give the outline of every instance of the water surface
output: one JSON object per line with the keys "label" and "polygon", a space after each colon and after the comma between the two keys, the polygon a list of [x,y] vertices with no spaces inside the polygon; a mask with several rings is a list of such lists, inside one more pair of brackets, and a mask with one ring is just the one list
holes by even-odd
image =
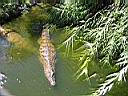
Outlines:
{"label": "water surface", "polygon": [[[86,81],[82,82],[77,80],[78,81],[75,80],[74,73],[76,71],[77,63],[76,61],[69,59],[70,58],[63,55],[64,51],[60,50],[57,50],[57,54],[56,71],[56,80],[57,84],[55,87],[51,87],[44,75],[43,68],[43,67],[39,61],[38,54],[38,43],[36,49],[37,49],[37,53],[24,50],[20,51],[22,50],[17,49],[14,47],[9,45],[4,39],[0,39],[0,50],[0,71],[6,73],[8,78],[6,85],[5,83],[5,88],[11,93],[16,96],[77,96],[85,94],[89,90],[89,83]],[[58,35],[53,35],[53,37],[53,39],[57,37],[54,37]],[[58,42],[59,39],[55,39],[56,42]],[[6,46],[6,49],[4,45],[8,45],[9,47]],[[5,58],[2,60],[3,56]],[[4,44],[3,42],[2,40],[4,40]]]}

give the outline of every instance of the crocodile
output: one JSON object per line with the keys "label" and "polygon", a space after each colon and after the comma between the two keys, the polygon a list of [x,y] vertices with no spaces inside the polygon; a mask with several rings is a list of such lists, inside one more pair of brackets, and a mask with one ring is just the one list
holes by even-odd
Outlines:
{"label": "crocodile", "polygon": [[40,54],[40,61],[43,65],[44,71],[44,73],[46,77],[50,83],[51,86],[55,86],[56,85],[55,74],[55,67],[56,57],[56,53],[55,48],[50,39],[49,33],[49,29],[47,28],[43,29],[42,32],[40,42],[40,46],[39,50]]}
{"label": "crocodile", "polygon": [[[56,85],[55,74],[55,67],[56,57],[56,53],[55,48],[50,39],[49,33],[49,29],[48,28],[44,28],[42,31],[41,37],[40,40],[40,44],[39,42],[40,46],[39,50],[40,56],[40,61],[43,65],[44,71],[44,73],[46,77],[50,83],[51,86],[55,86]],[[26,41],[23,37],[22,39],[22,36],[15,32],[11,30],[5,30],[1,25],[0,28],[0,36],[2,36],[6,38],[9,42],[16,44],[16,45],[21,47],[26,48],[26,46],[28,47],[29,43],[27,42]],[[24,46],[22,45],[25,45],[25,47]],[[30,47],[29,48],[33,48],[31,47]]]}

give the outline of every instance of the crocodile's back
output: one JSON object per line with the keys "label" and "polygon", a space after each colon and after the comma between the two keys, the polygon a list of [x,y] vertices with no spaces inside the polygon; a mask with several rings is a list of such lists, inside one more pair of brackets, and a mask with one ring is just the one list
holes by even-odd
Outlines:
{"label": "crocodile's back", "polygon": [[41,41],[40,48],[40,52],[41,62],[44,64],[49,64],[53,66],[55,65],[53,65],[55,62],[56,53],[54,45],[51,43],[50,39],[44,36],[44,38],[43,36]]}

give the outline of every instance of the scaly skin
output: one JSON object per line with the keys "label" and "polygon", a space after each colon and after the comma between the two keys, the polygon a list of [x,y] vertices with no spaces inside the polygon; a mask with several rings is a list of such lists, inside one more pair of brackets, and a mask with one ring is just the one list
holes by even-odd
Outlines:
{"label": "scaly skin", "polygon": [[40,60],[43,65],[44,69],[44,71],[45,75],[49,82],[50,82],[51,86],[55,86],[56,82],[55,81],[55,68],[56,54],[55,48],[53,44],[51,43],[48,31],[48,29],[44,29],[42,33],[40,44],[40,50],[39,48],[40,54]]}

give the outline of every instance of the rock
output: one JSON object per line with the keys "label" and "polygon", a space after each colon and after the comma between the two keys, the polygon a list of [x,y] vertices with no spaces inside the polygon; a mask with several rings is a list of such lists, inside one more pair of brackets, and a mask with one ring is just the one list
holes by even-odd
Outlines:
{"label": "rock", "polygon": [[15,96],[11,94],[10,94],[7,89],[6,89],[3,87],[4,85],[7,81],[7,76],[3,73],[1,71],[0,76],[0,96]]}

